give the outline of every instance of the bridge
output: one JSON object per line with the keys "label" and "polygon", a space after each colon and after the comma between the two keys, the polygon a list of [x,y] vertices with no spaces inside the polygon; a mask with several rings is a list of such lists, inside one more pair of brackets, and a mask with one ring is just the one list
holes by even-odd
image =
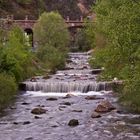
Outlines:
{"label": "bridge", "polygon": [[[29,29],[33,29],[34,24],[38,22],[37,20],[32,20],[28,19],[28,16],[26,16],[24,20],[17,20],[12,17],[14,16],[6,16],[8,17],[4,19],[0,19],[0,21],[3,21],[4,25],[2,25],[6,28],[10,28],[12,25],[16,25],[20,26],[23,30]],[[75,20],[70,20],[70,19],[68,16],[67,19],[65,21],[67,28],[82,28],[86,25],[84,25],[84,21],[82,17],[79,18],[81,19]]]}
{"label": "bridge", "polygon": [[[28,35],[32,35],[32,43],[34,42],[33,31],[34,24],[38,22],[38,20],[30,20],[27,15],[25,18],[26,19],[20,20],[13,19],[15,18],[12,16],[6,16],[8,17],[4,19],[0,19],[0,24],[1,22],[0,26],[2,26],[3,29],[7,29],[7,30],[14,25],[17,25],[23,29],[23,32],[24,30],[27,34]],[[82,28],[86,27],[85,26],[85,24],[83,18],[84,17],[80,17],[80,19],[74,20],[70,20],[70,19],[68,16],[67,19],[64,19],[65,22],[67,27],[70,32],[71,36],[71,40],[72,42],[74,41],[76,37],[77,29]],[[32,45],[33,47],[33,44]]]}

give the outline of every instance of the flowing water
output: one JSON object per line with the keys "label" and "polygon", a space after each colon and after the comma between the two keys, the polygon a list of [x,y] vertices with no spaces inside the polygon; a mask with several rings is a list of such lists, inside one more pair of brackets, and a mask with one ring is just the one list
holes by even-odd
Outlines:
{"label": "flowing water", "polygon": [[[140,115],[136,114],[132,114],[123,110],[123,108],[118,105],[117,101],[117,97],[115,97],[110,90],[108,83],[104,82],[97,82],[97,70],[93,70],[89,67],[88,60],[90,56],[86,53],[70,53],[69,55],[68,64],[65,65],[67,70],[59,71],[54,75],[50,75],[49,80],[42,76],[30,79],[25,82],[27,91],[20,94],[17,98],[15,104],[8,108],[0,119],[0,140],[113,140],[140,140]],[[92,113],[100,102],[105,99],[108,99],[119,111],[114,110],[110,112],[101,114],[101,118],[91,118]],[[32,108],[33,109],[37,107],[40,107],[47,110],[46,114],[39,115],[35,115],[31,113]],[[68,126],[68,122],[72,119],[76,119],[79,121],[79,125],[75,127]],[[96,100],[86,100],[85,97],[89,95],[95,95],[100,98]],[[55,97],[57,100],[52,101],[46,100],[50,97]],[[67,94],[71,94],[71,98],[64,98]],[[65,103],[70,103],[69,104],[63,104]]]}

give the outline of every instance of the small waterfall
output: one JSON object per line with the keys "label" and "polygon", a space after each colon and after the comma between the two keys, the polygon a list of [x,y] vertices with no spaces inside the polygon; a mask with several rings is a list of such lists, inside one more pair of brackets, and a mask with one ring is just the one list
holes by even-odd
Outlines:
{"label": "small waterfall", "polygon": [[100,82],[98,83],[94,81],[92,82],[85,82],[87,81],[81,82],[57,82],[53,81],[51,82],[26,82],[26,90],[29,91],[38,91],[47,92],[45,93],[49,92],[64,93],[77,91],[79,92],[86,93],[90,91],[100,91],[105,90],[105,84],[104,82]]}

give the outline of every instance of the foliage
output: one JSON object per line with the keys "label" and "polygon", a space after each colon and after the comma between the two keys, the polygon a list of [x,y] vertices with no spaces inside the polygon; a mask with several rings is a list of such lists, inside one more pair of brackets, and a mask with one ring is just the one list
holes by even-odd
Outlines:
{"label": "foliage", "polygon": [[89,41],[88,42],[88,38],[86,32],[88,30],[84,29],[82,29],[78,31],[76,35],[76,40],[75,38],[74,46],[77,50],[78,51],[87,51],[91,49],[91,45]]}
{"label": "foliage", "polygon": [[37,53],[37,57],[39,58],[40,62],[42,68],[45,69],[52,71],[54,71],[58,69],[63,69],[65,65],[65,61],[66,55],[65,53],[60,51],[56,48],[52,46],[48,45],[50,44],[45,44],[47,45],[38,48]]}
{"label": "foliage", "polygon": [[96,52],[95,59],[91,62],[93,67],[95,62],[100,66],[104,66],[105,68],[104,76],[109,79],[111,79],[115,77],[117,77],[126,81],[123,91],[121,96],[123,100],[124,101],[128,103],[128,105],[132,105],[139,108],[140,106],[138,98],[140,96],[139,93],[139,89],[140,77],[139,73],[140,53],[140,30],[139,26],[140,20],[140,8],[139,10],[140,3],[139,1],[117,0],[98,0],[97,3],[96,7],[93,8],[96,12],[96,34],[100,34],[104,36],[106,42],[104,47],[99,49],[96,49],[95,54]]}
{"label": "foliage", "polygon": [[40,17],[37,23],[34,27],[34,31],[35,41],[37,41],[39,46],[38,50],[37,51],[37,55],[40,61],[45,64],[45,65],[47,69],[51,69],[53,71],[56,69],[64,67],[65,58],[69,41],[69,33],[67,29],[66,25],[63,19],[59,14],[54,12],[49,12],[51,13],[43,13]]}
{"label": "foliage", "polygon": [[26,78],[25,77],[24,73],[26,69],[25,65],[28,65],[26,64],[32,60],[30,59],[32,55],[31,54],[29,51],[29,48],[25,45],[24,44],[24,38],[23,33],[20,28],[16,27],[14,27],[8,34],[8,41],[3,45],[5,46],[1,46],[0,61],[0,72],[5,72],[10,75],[14,76],[17,81],[17,82],[21,81]]}
{"label": "foliage", "polygon": [[35,23],[34,30],[34,34],[35,38],[39,43],[39,45],[43,45],[42,46],[46,44],[47,43],[57,48],[65,48],[69,41],[69,34],[65,23],[63,19],[60,14],[53,12],[49,12],[51,13],[43,13],[40,17],[37,23],[36,25]]}
{"label": "foliage", "polygon": [[24,33],[19,27],[15,26],[9,31],[3,30],[5,29],[0,28],[0,71],[0,109],[1,109],[7,105],[13,98],[16,93],[17,89],[18,82],[20,82],[27,78],[28,78],[35,74],[36,70],[36,68],[33,64],[32,61],[35,57],[32,53],[31,51],[31,47],[27,46],[25,42],[25,38]]}
{"label": "foliage", "polygon": [[14,98],[14,94],[15,96],[17,92],[17,86],[15,82],[15,79],[12,77],[4,73],[0,73],[0,110],[7,106],[7,104]]}

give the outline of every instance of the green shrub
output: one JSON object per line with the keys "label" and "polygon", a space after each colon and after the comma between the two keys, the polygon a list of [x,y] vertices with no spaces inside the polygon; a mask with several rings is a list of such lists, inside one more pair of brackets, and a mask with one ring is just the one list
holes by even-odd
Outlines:
{"label": "green shrub", "polygon": [[0,72],[4,72],[14,77],[15,77],[16,81],[18,82],[24,80],[26,78],[27,78],[28,73],[25,74],[25,70],[27,72],[26,70],[30,64],[32,60],[32,54],[30,50],[31,48],[26,45],[25,44],[25,38],[24,38],[22,30],[18,27],[13,27],[8,33],[8,38],[7,36],[8,41],[4,43],[6,44],[5,45],[1,44],[0,47],[1,50],[0,55]]}
{"label": "green shrub", "polygon": [[36,52],[38,58],[39,58],[41,66],[43,67],[41,68],[45,68],[43,69],[54,71],[58,69],[63,69],[65,65],[66,56],[66,52],[62,52],[58,49],[49,45],[49,44],[44,45],[46,46],[40,47],[38,48],[37,53]]}
{"label": "green shrub", "polygon": [[10,76],[3,73],[0,73],[0,110],[7,106],[8,106],[8,105],[12,100],[15,96],[17,92],[17,85],[14,78]]}

